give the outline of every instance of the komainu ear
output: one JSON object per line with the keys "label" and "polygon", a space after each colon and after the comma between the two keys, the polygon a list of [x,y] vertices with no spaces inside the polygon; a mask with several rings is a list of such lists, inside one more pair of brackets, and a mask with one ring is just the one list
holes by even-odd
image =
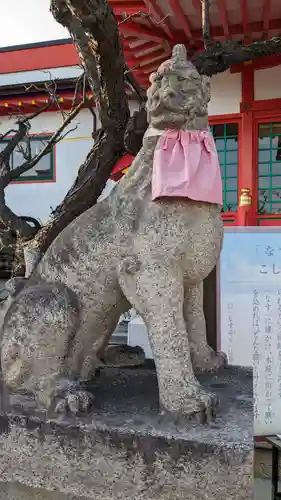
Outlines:
{"label": "komainu ear", "polygon": [[152,84],[153,84],[157,76],[157,74],[158,73],[154,72],[150,74],[149,78],[149,82]]}

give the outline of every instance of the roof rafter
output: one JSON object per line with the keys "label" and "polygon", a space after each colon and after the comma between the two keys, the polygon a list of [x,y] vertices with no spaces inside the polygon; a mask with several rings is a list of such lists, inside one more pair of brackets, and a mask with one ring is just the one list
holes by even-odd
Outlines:
{"label": "roof rafter", "polygon": [[144,12],[147,13],[147,8],[145,4],[144,4],[142,0],[137,0],[131,2],[127,1],[111,2],[111,4],[114,10],[116,16],[117,15],[121,15],[125,14],[125,16],[130,15],[136,14],[140,12]]}
{"label": "roof rafter", "polygon": [[143,25],[140,25],[129,20],[119,25],[119,28],[122,33],[129,35],[133,35],[137,38],[145,40],[149,40],[157,42],[165,42],[165,34],[156,28],[152,30]]}
{"label": "roof rafter", "polygon": [[247,0],[240,0],[241,4],[242,25],[243,27],[244,36],[246,37],[249,36],[250,32],[249,22],[248,15],[248,9]]}
{"label": "roof rafter", "polygon": [[179,0],[168,0],[171,8],[174,14],[176,15],[183,30],[188,39],[193,39],[190,25],[188,20],[179,3]]}
{"label": "roof rafter", "polygon": [[169,39],[173,39],[172,28],[169,22],[168,16],[164,15],[161,9],[157,4],[155,0],[144,0],[148,14],[152,17],[150,18],[154,18],[157,23],[157,24],[161,24],[162,29],[163,29],[169,38]]}
{"label": "roof rafter", "polygon": [[267,33],[269,29],[270,23],[270,16],[271,4],[271,0],[264,0],[263,3],[263,29],[264,33]]}
{"label": "roof rafter", "polygon": [[149,54],[152,54],[157,51],[161,49],[165,51],[166,53],[164,45],[160,43],[159,44],[152,42],[146,42],[142,44],[144,45],[139,46],[137,51],[133,46],[130,46],[130,44],[124,44],[124,52],[132,54],[132,49],[133,51],[133,56],[137,59],[145,56]]}
{"label": "roof rafter", "polygon": [[200,14],[201,17],[202,13],[202,1],[200,0],[192,0],[192,3],[194,8],[196,12]]}
{"label": "roof rafter", "polygon": [[128,58],[127,59],[127,64],[134,66],[140,68],[142,68],[153,63],[154,62],[164,60],[166,59],[166,54],[162,51],[164,50],[158,50],[157,52],[153,53],[148,56],[144,58],[137,59],[132,55]]}
{"label": "roof rafter", "polygon": [[225,0],[216,0],[216,2],[219,13],[220,20],[223,28],[224,34],[227,37],[231,36],[230,35],[229,25],[227,13],[226,9],[226,5]]}

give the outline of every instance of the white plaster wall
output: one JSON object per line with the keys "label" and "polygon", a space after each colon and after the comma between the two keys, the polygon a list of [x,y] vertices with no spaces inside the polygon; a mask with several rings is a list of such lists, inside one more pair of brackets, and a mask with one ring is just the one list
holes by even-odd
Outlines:
{"label": "white plaster wall", "polygon": [[255,100],[262,100],[280,98],[281,96],[281,65],[273,67],[255,71],[254,78],[254,90]]}
{"label": "white plaster wall", "polygon": [[[71,186],[76,177],[79,167],[83,162],[93,143],[91,135],[93,128],[93,119],[91,113],[87,110],[83,110],[77,118],[69,127],[69,129],[76,128],[67,137],[55,146],[56,168],[56,182],[29,183],[25,184],[21,183],[9,185],[5,191],[7,205],[16,213],[20,215],[24,215],[33,216],[40,219],[44,223],[48,218],[51,212],[61,201]],[[55,132],[62,122],[63,119],[61,113],[50,112],[46,112],[32,121],[31,133],[37,134],[42,133],[50,133]],[[13,127],[13,121],[7,117],[1,117],[0,122],[0,134]]]}
{"label": "white plaster wall", "polygon": [[[16,214],[37,217],[44,223],[48,218],[51,212],[62,200],[76,178],[79,167],[85,159],[92,146],[93,117],[89,110],[82,110],[78,117],[66,129],[69,133],[66,138],[56,145],[56,182],[44,183],[21,183],[10,185],[5,190],[7,204]],[[212,78],[212,95],[209,110],[210,116],[216,115],[238,113],[241,99],[241,79],[240,74],[232,74],[228,71]],[[57,112],[46,112],[32,120],[31,133],[37,134],[44,133],[54,133],[61,124],[63,119],[62,114]],[[14,119],[7,117],[0,117],[0,135],[13,127]],[[102,197],[106,196],[111,190],[113,183],[109,182]],[[131,113],[138,108],[138,103],[134,101],[130,103]]]}
{"label": "white plaster wall", "polygon": [[[21,183],[9,185],[5,191],[7,205],[18,215],[33,216],[39,219],[43,223],[47,220],[51,212],[62,200],[73,183],[77,175],[78,169],[85,159],[93,144],[92,134],[93,128],[93,118],[90,110],[82,110],[78,117],[64,130],[69,132],[66,138],[60,142],[55,146],[56,168],[56,182],[28,183],[25,184]],[[55,132],[62,122],[63,118],[61,113],[53,112],[46,112],[32,120],[31,133],[35,134],[46,133],[46,134]],[[14,124],[14,120],[9,117],[0,117],[0,134],[12,128]],[[109,181],[100,199],[107,197],[115,183],[113,181]],[[137,109],[138,105],[135,101],[130,104],[131,112]]]}
{"label": "white plaster wall", "polygon": [[227,71],[213,76],[211,80],[211,99],[208,110],[210,116],[228,114],[240,113],[240,104],[242,99],[241,78],[241,73],[231,73],[228,69]]}

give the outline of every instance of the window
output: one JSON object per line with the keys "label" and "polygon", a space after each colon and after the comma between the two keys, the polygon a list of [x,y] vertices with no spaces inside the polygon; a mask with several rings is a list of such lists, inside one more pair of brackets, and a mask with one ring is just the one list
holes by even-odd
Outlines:
{"label": "window", "polygon": [[[54,157],[54,148],[52,151],[44,156],[33,168],[23,174],[14,182],[37,181],[51,181],[55,180]],[[10,164],[10,168],[13,169],[21,165],[25,160],[23,153],[27,150],[27,145],[25,141],[22,141],[12,154]],[[51,137],[50,135],[43,136],[34,136],[30,137],[30,144],[32,156],[36,156],[43,148]],[[4,149],[9,139],[0,142],[0,152]]]}
{"label": "window", "polygon": [[258,125],[258,211],[260,214],[273,213],[281,213],[281,122],[276,123],[263,123]]}
{"label": "window", "polygon": [[239,130],[238,123],[226,123],[222,124],[216,124],[211,126],[211,130],[215,141],[219,159],[221,170],[223,189],[223,212],[236,212],[238,207],[238,128]]}

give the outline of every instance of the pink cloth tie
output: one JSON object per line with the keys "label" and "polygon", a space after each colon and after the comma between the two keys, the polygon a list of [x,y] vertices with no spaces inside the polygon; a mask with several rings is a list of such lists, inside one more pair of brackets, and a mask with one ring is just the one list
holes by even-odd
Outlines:
{"label": "pink cloth tie", "polygon": [[163,197],[183,197],[195,200],[218,204],[222,205],[222,184],[220,167],[215,142],[211,133],[207,130],[199,131],[167,130],[159,139],[154,154],[152,181],[152,198],[153,200]]}

